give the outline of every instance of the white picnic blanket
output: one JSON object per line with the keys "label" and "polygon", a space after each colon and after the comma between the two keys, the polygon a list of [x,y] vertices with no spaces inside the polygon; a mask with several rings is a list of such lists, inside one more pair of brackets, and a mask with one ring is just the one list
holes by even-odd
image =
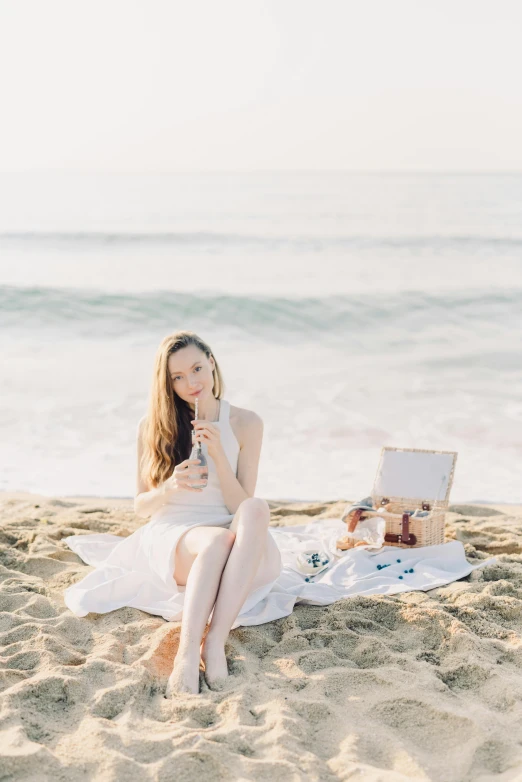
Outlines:
{"label": "white picnic blanket", "polygon": [[[346,524],[340,519],[319,519],[306,525],[268,528],[281,552],[283,563],[281,574],[264,598],[258,602],[247,612],[240,615],[233,626],[261,624],[291,614],[296,604],[327,605],[341,599],[359,595],[385,594],[390,595],[413,590],[427,591],[465,577],[475,569],[496,563],[495,556],[471,565],[466,558],[463,544],[459,541],[451,541],[443,544],[409,549],[385,545],[378,548],[368,546],[342,551],[335,547],[336,540],[346,534]],[[309,581],[296,567],[296,554],[306,549],[323,550],[330,558],[329,567]]]}

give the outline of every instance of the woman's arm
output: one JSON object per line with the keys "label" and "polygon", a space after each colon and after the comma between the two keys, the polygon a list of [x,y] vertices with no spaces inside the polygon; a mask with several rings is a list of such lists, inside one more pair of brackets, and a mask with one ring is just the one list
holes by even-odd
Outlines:
{"label": "woman's arm", "polygon": [[134,500],[134,511],[137,516],[145,518],[151,515],[157,510],[164,505],[167,499],[167,484],[164,482],[155,488],[149,489],[148,485],[141,476],[140,465],[143,452],[143,435],[146,417],[143,417],[138,424],[137,439],[137,488]]}
{"label": "woman's arm", "polygon": [[225,452],[221,448],[214,460],[224,498],[225,504],[230,513],[234,514],[242,501],[247,498],[254,496],[257,480],[258,470],[263,434],[263,421],[256,413],[249,411],[244,411],[241,417],[240,432],[240,450],[238,458],[237,477],[233,472]]}
{"label": "woman's arm", "polygon": [[170,497],[180,491],[200,492],[201,490],[192,487],[191,483],[195,473],[203,471],[204,467],[200,467],[197,459],[187,459],[176,465],[172,474],[157,487],[150,488],[141,475],[140,465],[143,452],[143,439],[146,417],[139,421],[137,435],[137,487],[134,502],[134,513],[143,518],[149,517],[167,503]]}

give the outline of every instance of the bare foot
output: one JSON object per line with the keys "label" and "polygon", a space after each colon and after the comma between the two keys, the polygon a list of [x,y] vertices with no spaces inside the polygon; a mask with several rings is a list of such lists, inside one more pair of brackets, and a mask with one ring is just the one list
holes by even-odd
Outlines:
{"label": "bare foot", "polygon": [[178,651],[175,658],[173,670],[168,680],[165,694],[167,698],[172,697],[173,695],[186,693],[199,694],[199,656],[189,655],[181,653]]}
{"label": "bare foot", "polygon": [[211,636],[207,635],[201,646],[201,657],[205,665],[205,679],[210,689],[219,689],[228,676],[228,668],[223,641],[214,641]]}

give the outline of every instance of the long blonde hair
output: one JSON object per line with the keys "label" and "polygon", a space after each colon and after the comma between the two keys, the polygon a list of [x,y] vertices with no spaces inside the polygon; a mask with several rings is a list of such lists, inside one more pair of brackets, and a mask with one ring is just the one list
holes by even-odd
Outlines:
{"label": "long blonde hair", "polygon": [[192,331],[181,330],[165,337],[160,344],[156,353],[148,411],[143,432],[143,454],[140,465],[141,476],[151,487],[156,487],[173,473],[175,466],[190,456],[193,412],[188,404],[174,392],[168,370],[168,360],[170,355],[185,347],[193,345],[205,353],[208,359],[213,356],[215,364],[213,371],[213,394],[216,399],[221,399],[224,391],[223,378],[218,364],[208,344]]}

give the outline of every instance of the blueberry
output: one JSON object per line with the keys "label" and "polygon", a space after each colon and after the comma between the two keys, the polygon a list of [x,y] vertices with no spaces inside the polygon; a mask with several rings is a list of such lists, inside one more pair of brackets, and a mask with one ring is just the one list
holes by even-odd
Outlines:
{"label": "blueberry", "polygon": [[382,566],[383,565],[377,564],[377,566],[376,566],[378,570],[381,570]]}
{"label": "blueberry", "polygon": [[402,575],[397,577],[400,579],[403,579],[403,576]]}
{"label": "blueberry", "polygon": [[409,572],[412,573],[414,573],[414,569],[412,568],[410,568]]}
{"label": "blueberry", "polygon": [[411,571],[407,570],[404,570],[404,573],[412,572]]}
{"label": "blueberry", "polygon": [[397,559],[397,563],[401,563],[401,559]]}
{"label": "blueberry", "polygon": [[309,582],[310,580],[308,576],[306,576],[305,579],[306,582]]}

